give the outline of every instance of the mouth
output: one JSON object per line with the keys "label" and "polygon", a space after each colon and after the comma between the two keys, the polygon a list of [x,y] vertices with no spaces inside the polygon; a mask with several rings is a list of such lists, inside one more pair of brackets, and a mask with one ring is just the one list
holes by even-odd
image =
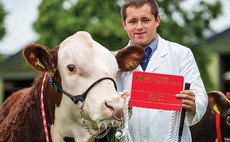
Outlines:
{"label": "mouth", "polygon": [[119,116],[117,117],[113,112],[112,117],[113,118],[118,121],[123,121],[125,119],[121,116]]}
{"label": "mouth", "polygon": [[140,36],[142,36],[146,33],[144,32],[137,32],[139,33],[135,33],[135,35]]}
{"label": "mouth", "polygon": [[122,123],[122,121],[118,121],[114,119],[112,120],[107,120],[97,121],[96,123],[99,129],[101,130],[106,129],[112,127],[119,127]]}

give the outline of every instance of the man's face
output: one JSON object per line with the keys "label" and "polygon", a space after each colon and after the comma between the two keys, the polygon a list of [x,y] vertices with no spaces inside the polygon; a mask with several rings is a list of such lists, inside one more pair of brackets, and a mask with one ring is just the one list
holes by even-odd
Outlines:
{"label": "man's face", "polygon": [[160,21],[160,16],[159,16],[155,19],[154,15],[152,15],[150,6],[147,4],[146,4],[139,8],[131,7],[129,7],[127,8],[126,13],[127,17],[125,21],[122,18],[122,24],[128,35],[131,41],[138,45],[145,46],[149,44],[155,39],[156,35],[156,30],[159,25]]}

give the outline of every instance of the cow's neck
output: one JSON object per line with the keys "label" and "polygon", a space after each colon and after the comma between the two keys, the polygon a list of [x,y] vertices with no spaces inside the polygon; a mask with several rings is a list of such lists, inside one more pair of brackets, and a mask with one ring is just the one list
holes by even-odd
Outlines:
{"label": "cow's neck", "polygon": [[[6,122],[2,124],[1,125],[2,129],[4,127],[6,131],[3,133],[1,133],[3,137],[3,141],[9,141],[9,139],[12,141],[43,141],[46,139],[45,138],[42,119],[40,105],[40,92],[42,76],[41,74],[39,77],[37,77],[32,88],[27,92],[24,94],[23,98],[20,99],[16,106],[13,106],[12,110],[13,112],[8,115],[8,121],[10,122]],[[49,96],[45,95],[44,97],[46,109],[48,128],[49,130],[49,126],[54,120],[54,115],[52,115],[52,106],[55,106],[51,103],[46,101]],[[2,140],[0,135],[0,141]],[[31,130],[29,131],[26,130]]]}
{"label": "cow's neck", "polygon": [[[74,138],[76,142],[80,142],[85,141],[90,142],[94,142],[94,139],[84,127],[82,123],[83,122],[81,117],[79,108],[67,97],[65,96],[63,96],[60,106],[55,109],[55,120],[54,125],[51,126],[51,133],[53,141],[61,141],[66,137]],[[87,121],[85,122],[90,126],[96,125],[94,122],[85,120]],[[66,107],[71,109],[69,111],[64,108],[63,106],[67,106],[69,107]],[[92,130],[92,128],[89,129],[94,133],[98,132],[96,131],[98,130]]]}
{"label": "cow's neck", "polygon": [[[50,126],[54,124],[55,120],[55,108],[56,106],[60,106],[60,104],[62,97],[61,93],[58,92],[54,89],[56,88],[51,87],[48,77],[47,77],[45,82],[44,85],[43,98],[44,96],[43,102],[44,100],[44,105],[46,117],[45,119],[46,119],[49,135],[49,139],[52,141],[53,141],[51,137],[52,137],[50,131]],[[35,96],[35,100],[37,103],[35,104],[37,104],[34,109],[38,111],[36,112],[39,114],[33,115],[37,117],[40,116],[39,118],[39,122],[37,125],[43,129],[39,130],[40,132],[43,136],[45,139],[45,136],[42,118],[41,105],[41,100],[40,102],[41,97],[41,93],[42,81],[44,78],[44,74],[40,74],[36,79],[34,82],[33,87],[31,90],[31,93],[35,92],[34,93],[36,94],[31,94]],[[54,78],[57,79],[58,81],[58,78]]]}
{"label": "cow's neck", "polygon": [[[52,139],[53,142],[59,141],[60,142],[64,141],[66,137],[70,138],[74,138],[76,142],[80,142],[85,141],[90,142],[94,142],[94,138],[87,131],[83,126],[79,108],[67,97],[63,94],[62,94],[53,87],[52,88],[48,78],[45,80],[47,80],[45,86],[48,87],[44,89],[45,108],[47,115],[47,120],[48,124],[50,127],[50,135]],[[61,86],[61,80],[59,75],[58,72],[54,75],[53,79]],[[96,122],[88,121],[86,120],[88,125],[96,127]],[[94,130],[90,129],[94,134],[98,133],[97,128]],[[68,108],[68,110],[65,109]]]}
{"label": "cow's neck", "polygon": [[[77,142],[87,141],[88,142],[94,142],[94,137],[84,128],[82,118],[78,106],[71,101],[70,98],[62,94],[53,87],[52,88],[48,78],[47,77],[45,85],[47,88],[45,88],[44,92],[45,106],[45,110],[47,114],[47,121],[49,128],[50,135],[53,142],[57,142],[56,141],[60,142],[64,142],[66,137],[71,138],[72,138]],[[95,122],[86,118],[86,122],[91,132],[95,135],[99,134],[103,131],[98,131],[98,129]],[[53,79],[61,86],[61,81],[59,73],[58,72],[54,75]],[[65,109],[68,108],[68,110]]]}

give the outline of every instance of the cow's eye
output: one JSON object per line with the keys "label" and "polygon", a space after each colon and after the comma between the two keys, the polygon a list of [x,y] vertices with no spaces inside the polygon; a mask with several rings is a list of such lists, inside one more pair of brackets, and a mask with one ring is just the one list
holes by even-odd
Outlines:
{"label": "cow's eye", "polygon": [[73,65],[68,65],[67,67],[70,72],[74,72],[75,70],[75,66]]}

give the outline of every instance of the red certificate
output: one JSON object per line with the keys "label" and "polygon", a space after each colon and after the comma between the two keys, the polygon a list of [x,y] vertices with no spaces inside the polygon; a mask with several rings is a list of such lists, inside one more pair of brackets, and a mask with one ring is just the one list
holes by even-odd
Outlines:
{"label": "red certificate", "polygon": [[130,105],[132,106],[157,109],[180,111],[182,104],[182,100],[177,98],[176,97],[175,95],[182,91],[184,86],[184,77],[182,76],[173,75],[165,74],[152,73],[142,72],[135,72],[133,73],[132,84],[130,101]]}

